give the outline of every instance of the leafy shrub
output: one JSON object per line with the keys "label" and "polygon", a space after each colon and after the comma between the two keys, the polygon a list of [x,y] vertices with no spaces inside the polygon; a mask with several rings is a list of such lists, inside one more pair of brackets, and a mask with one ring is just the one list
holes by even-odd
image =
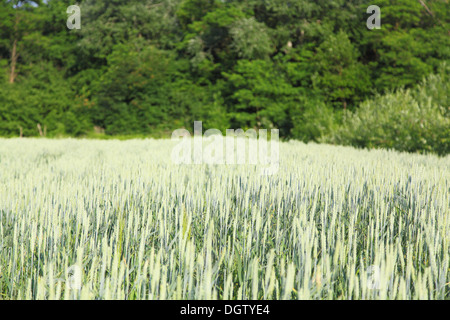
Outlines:
{"label": "leafy shrub", "polygon": [[322,138],[326,136],[336,129],[336,112],[328,105],[320,101],[305,99],[305,101],[295,108],[291,113],[291,115],[293,126],[290,132],[293,138],[306,142],[310,141],[321,142]]}
{"label": "leafy shrub", "polygon": [[418,87],[413,90],[401,89],[365,102],[353,113],[348,112],[344,113],[343,125],[333,134],[327,138],[328,142],[371,148],[392,148],[400,151],[417,152],[434,152],[440,155],[447,155],[450,151],[450,118],[448,94],[449,90],[449,67],[444,63],[438,74],[427,77]]}
{"label": "leafy shrub", "polygon": [[81,135],[89,129],[89,121],[83,113],[83,108],[82,101],[76,97],[68,82],[57,72],[55,67],[49,63],[40,63],[31,67],[26,77],[20,78],[13,84],[8,83],[4,80],[0,86],[0,135],[5,136],[17,136],[21,133],[26,137],[40,135],[37,125],[41,126],[43,131],[48,137],[63,136],[67,135],[76,136]]}

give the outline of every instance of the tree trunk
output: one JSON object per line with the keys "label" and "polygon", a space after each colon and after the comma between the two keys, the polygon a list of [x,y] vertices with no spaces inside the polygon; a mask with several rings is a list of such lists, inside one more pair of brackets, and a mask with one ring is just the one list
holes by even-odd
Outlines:
{"label": "tree trunk", "polygon": [[10,83],[14,83],[16,77],[15,68],[16,70],[17,56],[17,39],[15,39],[13,45],[11,56],[11,69],[9,81]]}
{"label": "tree trunk", "polygon": [[17,52],[18,32],[18,27],[20,18],[18,13],[16,13],[16,16],[14,28],[14,38],[13,47],[11,53],[11,69],[9,81],[10,83],[14,83],[16,76],[16,67],[18,55]]}

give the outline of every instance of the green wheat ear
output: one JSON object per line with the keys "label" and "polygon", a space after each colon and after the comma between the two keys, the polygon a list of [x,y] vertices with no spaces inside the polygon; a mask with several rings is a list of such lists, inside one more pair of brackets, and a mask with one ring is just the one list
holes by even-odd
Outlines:
{"label": "green wheat ear", "polygon": [[[182,229],[182,233],[184,239],[185,237],[187,241],[191,239],[191,227],[190,225],[188,230],[187,230],[189,222],[188,220],[188,216],[185,208],[183,204],[183,216]],[[187,233],[187,237],[186,238],[186,233]]]}
{"label": "green wheat ear", "polygon": [[121,212],[118,219],[119,225],[119,231],[117,248],[119,257],[122,257],[123,249],[124,236],[124,232],[125,224],[126,224],[124,211],[121,211]]}

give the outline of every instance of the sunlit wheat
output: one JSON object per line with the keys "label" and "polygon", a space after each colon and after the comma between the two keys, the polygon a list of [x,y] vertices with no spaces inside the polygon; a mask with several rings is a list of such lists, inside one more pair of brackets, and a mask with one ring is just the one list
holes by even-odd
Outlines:
{"label": "sunlit wheat", "polygon": [[260,175],[257,165],[175,165],[170,162],[171,142],[154,140],[106,141],[14,139],[0,141],[0,299],[449,299],[450,185],[450,159],[385,151],[368,151],[349,148],[291,142],[280,144],[280,170],[271,176]]}

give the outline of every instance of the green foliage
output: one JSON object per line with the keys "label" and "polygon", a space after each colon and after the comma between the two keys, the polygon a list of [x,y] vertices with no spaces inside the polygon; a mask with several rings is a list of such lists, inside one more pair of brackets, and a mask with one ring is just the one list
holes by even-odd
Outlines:
{"label": "green foliage", "polygon": [[[39,136],[41,133],[48,136],[68,135],[77,136],[85,132],[89,127],[89,118],[82,111],[82,104],[75,96],[68,83],[63,79],[59,73],[55,72],[55,68],[48,63],[41,63],[32,67],[27,78],[13,85],[5,83],[0,89],[0,99],[2,103],[0,106],[0,135],[15,136],[19,135],[21,131],[24,136]],[[40,124],[42,132],[36,127]]]}
{"label": "green foliage", "polygon": [[361,39],[362,50],[365,54],[371,68],[375,87],[378,92],[386,92],[396,87],[406,86],[410,87],[417,83],[425,76],[436,71],[442,61],[450,61],[450,39],[448,31],[450,26],[450,6],[441,0],[423,1],[397,0],[382,0],[376,4],[382,8],[382,29],[376,32],[365,30]]}
{"label": "green foliage", "polygon": [[[107,1],[87,0],[82,4],[81,9],[83,13],[83,26],[79,32],[81,37],[80,41],[81,51],[85,59],[89,59],[91,63],[94,62],[105,62],[106,57],[111,53],[115,45],[126,43],[135,38],[142,38],[148,40],[149,43],[160,46],[164,49],[173,47],[179,36],[175,14],[179,1],[131,0],[121,0]],[[97,58],[97,60],[91,58]]]}
{"label": "green foliage", "polygon": [[370,148],[380,147],[412,152],[433,152],[443,155],[450,153],[450,105],[448,95],[450,91],[450,81],[448,65],[443,64],[441,74],[426,78],[415,90],[398,90],[394,93],[389,93],[364,102],[354,114],[346,114],[343,126],[334,135],[330,141],[338,143]]}
{"label": "green foliage", "polygon": [[268,31],[264,24],[258,22],[253,18],[243,18],[243,19],[236,21],[230,31],[233,41],[232,47],[237,51],[239,57],[246,59],[262,59],[268,57],[273,50],[271,46],[271,41],[268,34]]}
{"label": "green foliage", "polygon": [[[439,73],[440,63],[450,61],[450,7],[445,0],[380,0],[376,4],[381,7],[381,30],[368,30],[366,26],[368,1],[364,0],[146,0],[79,0],[82,14],[81,30],[68,30],[66,25],[68,1],[18,1],[0,0],[0,135],[38,135],[37,123],[47,130],[46,135],[95,136],[104,134],[118,136],[169,136],[174,128],[191,127],[194,120],[202,120],[205,128],[279,128],[282,138],[321,141],[332,134],[340,124],[342,110],[357,111],[363,101],[385,94],[391,95],[398,88],[412,89],[425,76]],[[436,150],[436,139],[445,144],[445,138],[435,138],[431,131],[437,131],[431,118],[422,135],[427,142],[408,147],[392,144],[405,150]],[[445,109],[442,90],[428,89],[421,95],[439,95],[440,103]]]}
{"label": "green foliage", "polygon": [[234,125],[245,128],[280,128],[282,133],[285,134],[284,130],[288,129],[287,116],[289,109],[295,107],[296,100],[299,90],[290,85],[282,73],[278,70],[276,65],[268,60],[256,60],[252,61],[244,60],[239,60],[235,68],[234,73],[230,74],[224,73],[228,83],[231,94],[231,99],[229,103],[233,108],[229,111]]}
{"label": "green foliage", "polygon": [[338,129],[337,119],[338,117],[336,112],[333,112],[333,109],[322,101],[315,99],[304,98],[297,104],[294,107],[290,112],[290,117],[292,120],[292,128],[290,134],[293,138],[306,142],[311,141],[320,142],[327,136]]}
{"label": "green foliage", "polygon": [[320,45],[314,58],[316,65],[317,74],[314,77],[314,85],[321,88],[327,99],[332,105],[345,108],[349,105],[353,107],[367,95],[371,87],[368,68],[358,61],[359,54],[350,41],[348,37],[344,32],[340,31],[337,35],[332,34]]}
{"label": "green foliage", "polygon": [[[204,108],[214,101],[210,91],[197,85],[188,79],[185,75],[187,61],[180,59],[176,60],[171,52],[163,51],[152,46],[145,46],[136,42],[116,46],[113,51],[108,57],[108,70],[93,84],[95,101],[92,111],[92,116],[97,125],[105,129],[107,134],[154,134],[159,131],[170,131],[180,126],[191,125],[197,116],[205,121],[220,114],[221,106],[213,103],[215,108],[209,109]],[[130,45],[139,46],[139,50],[130,52],[128,49]],[[180,123],[177,119],[183,119]]]}
{"label": "green foliage", "polygon": [[92,110],[99,119],[104,121],[97,124],[105,128],[107,133],[114,134],[148,133],[151,128],[167,119],[167,91],[169,87],[165,85],[171,81],[167,79],[173,72],[173,61],[167,54],[153,47],[145,47],[141,46],[140,51],[128,51],[128,45],[139,45],[130,43],[116,46],[111,55],[108,56],[108,71],[101,76],[97,85],[96,93],[97,107]]}

